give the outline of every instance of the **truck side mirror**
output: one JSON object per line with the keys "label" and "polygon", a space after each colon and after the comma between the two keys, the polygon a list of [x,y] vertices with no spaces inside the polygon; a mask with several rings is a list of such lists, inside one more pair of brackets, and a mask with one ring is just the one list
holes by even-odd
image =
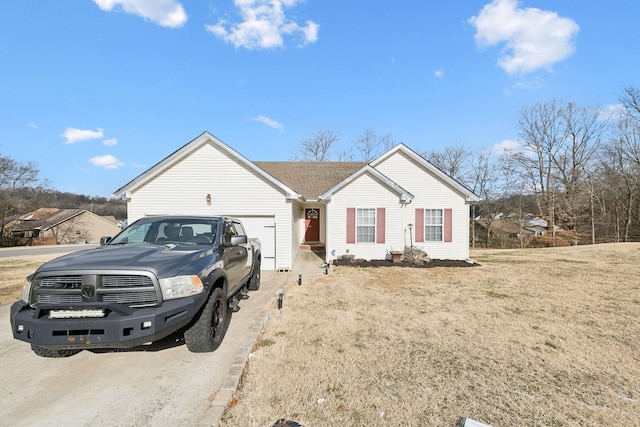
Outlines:
{"label": "truck side mirror", "polygon": [[107,245],[112,239],[112,237],[110,236],[104,236],[100,238],[100,245]]}
{"label": "truck side mirror", "polygon": [[236,246],[244,244],[247,244],[248,240],[248,239],[246,235],[236,235],[231,238],[231,244],[232,246]]}
{"label": "truck side mirror", "polygon": [[246,235],[234,235],[232,236],[226,235],[224,236],[223,237],[223,245],[227,247],[240,245],[245,244],[249,241]]}

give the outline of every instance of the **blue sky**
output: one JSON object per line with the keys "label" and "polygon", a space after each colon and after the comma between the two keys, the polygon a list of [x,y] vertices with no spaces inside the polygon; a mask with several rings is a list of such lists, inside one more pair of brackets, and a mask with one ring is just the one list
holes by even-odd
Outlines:
{"label": "blue sky", "polygon": [[323,129],[341,132],[336,152],[347,149],[368,127],[421,152],[461,143],[476,151],[511,144],[518,139],[517,118],[521,108],[554,99],[585,105],[616,106],[623,86],[640,86],[640,50],[635,36],[640,3],[635,0],[519,0],[390,1],[284,0],[71,0],[4,1],[0,21],[0,153],[22,162],[33,161],[56,190],[105,197],[206,130],[253,161],[292,159],[302,140]]}

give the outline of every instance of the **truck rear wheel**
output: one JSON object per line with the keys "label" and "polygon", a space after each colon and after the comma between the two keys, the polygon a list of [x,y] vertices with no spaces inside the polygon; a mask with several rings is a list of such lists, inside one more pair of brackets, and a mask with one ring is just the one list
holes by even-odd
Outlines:
{"label": "truck rear wheel", "polygon": [[224,293],[221,288],[214,289],[198,319],[185,331],[184,336],[186,345],[189,351],[198,353],[207,352],[211,352],[217,349],[222,342],[230,321],[231,313]]}
{"label": "truck rear wheel", "polygon": [[37,355],[41,357],[52,358],[59,358],[72,356],[82,351],[78,349],[76,350],[68,349],[58,350],[54,350],[39,346],[35,345],[31,345],[32,351]]}
{"label": "truck rear wheel", "polygon": [[253,273],[248,283],[249,290],[250,290],[254,291],[259,289],[260,285],[261,267],[261,261],[259,257],[255,262]]}

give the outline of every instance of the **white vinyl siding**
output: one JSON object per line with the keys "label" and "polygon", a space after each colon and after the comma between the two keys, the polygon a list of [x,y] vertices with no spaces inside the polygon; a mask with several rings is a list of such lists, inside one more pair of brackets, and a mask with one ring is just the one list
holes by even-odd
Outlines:
{"label": "white vinyl siding", "polygon": [[[375,168],[413,194],[414,198],[412,202],[408,207],[412,213],[418,208],[431,209],[435,207],[452,208],[452,242],[436,241],[426,241],[417,245],[427,252],[432,259],[465,259],[469,257],[469,206],[465,202],[465,198],[422,165],[400,151],[399,151],[378,163],[372,163]],[[416,215],[406,215],[406,223],[413,223]]]}
{"label": "white vinyl siding", "polygon": [[[370,174],[366,173],[355,179],[342,189],[334,193],[326,208],[326,244],[327,260],[334,259],[347,254],[364,259],[385,259],[389,251],[402,250],[404,245],[403,217],[405,213],[404,205],[400,202],[399,195]],[[354,243],[347,243],[347,209],[360,207],[375,209],[385,207],[385,243],[366,244],[358,243],[356,238]],[[374,227],[374,240],[377,235]]]}

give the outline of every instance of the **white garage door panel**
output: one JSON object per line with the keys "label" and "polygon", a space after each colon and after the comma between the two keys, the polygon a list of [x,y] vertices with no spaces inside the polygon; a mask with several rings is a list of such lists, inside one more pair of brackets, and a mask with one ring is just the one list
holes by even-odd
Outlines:
{"label": "white garage door panel", "polygon": [[275,270],[275,220],[273,216],[265,217],[251,217],[237,216],[235,217],[241,220],[249,238],[258,238],[261,243],[262,259],[261,270]]}

